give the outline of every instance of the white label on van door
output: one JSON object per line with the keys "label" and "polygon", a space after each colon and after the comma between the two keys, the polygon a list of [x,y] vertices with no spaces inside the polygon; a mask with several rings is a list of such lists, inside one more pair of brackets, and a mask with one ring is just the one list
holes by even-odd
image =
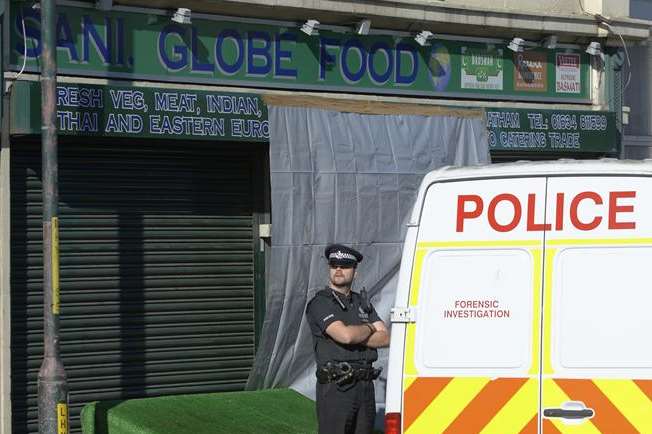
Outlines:
{"label": "white label on van door", "polygon": [[478,300],[463,300],[458,299],[454,301],[454,305],[449,309],[444,309],[443,314],[444,318],[457,319],[481,318],[485,319],[500,318],[509,318],[511,314],[510,310],[502,308],[500,301],[496,299]]}
{"label": "white label on van door", "polygon": [[419,299],[419,317],[416,335],[416,365],[420,375],[431,375],[453,373],[458,377],[461,369],[470,374],[497,375],[507,373],[526,373],[530,365],[531,351],[533,291],[532,258],[526,249],[463,249],[434,251],[426,256],[423,268],[424,272]]}

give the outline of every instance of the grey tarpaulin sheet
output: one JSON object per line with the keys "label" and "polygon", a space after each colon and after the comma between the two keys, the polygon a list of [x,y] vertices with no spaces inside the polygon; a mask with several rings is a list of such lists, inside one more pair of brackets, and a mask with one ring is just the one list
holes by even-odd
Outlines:
{"label": "grey tarpaulin sheet", "polygon": [[[327,281],[327,266],[322,252],[326,244],[336,242],[353,245],[363,253],[364,259],[359,268],[354,290],[366,287],[373,296],[372,300],[381,317],[389,325],[389,310],[393,302],[405,228],[404,221],[412,206],[420,181],[425,173],[445,165],[472,165],[490,162],[484,121],[478,117],[375,115],[347,113],[300,107],[269,106],[272,222],[271,248],[266,266],[266,316],[253,370],[249,378],[248,389],[288,386],[314,399],[314,366],[312,341],[304,315],[305,304]],[[386,366],[376,385],[377,402],[384,402],[387,350],[379,351],[380,366]]]}

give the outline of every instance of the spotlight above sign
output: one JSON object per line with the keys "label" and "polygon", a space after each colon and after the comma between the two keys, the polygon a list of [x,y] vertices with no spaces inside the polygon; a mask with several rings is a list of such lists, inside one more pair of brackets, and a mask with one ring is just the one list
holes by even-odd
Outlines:
{"label": "spotlight above sign", "polygon": [[181,24],[191,24],[191,10],[187,8],[178,8],[174,13],[171,19],[174,22]]}
{"label": "spotlight above sign", "polygon": [[300,29],[303,32],[309,36],[315,36],[319,34],[318,29],[320,22],[317,20],[313,19],[309,19],[304,23]]}
{"label": "spotlight above sign", "polygon": [[435,35],[430,31],[426,30],[424,30],[420,32],[414,37],[414,40],[421,46],[429,46],[430,44],[429,40],[434,39]]}

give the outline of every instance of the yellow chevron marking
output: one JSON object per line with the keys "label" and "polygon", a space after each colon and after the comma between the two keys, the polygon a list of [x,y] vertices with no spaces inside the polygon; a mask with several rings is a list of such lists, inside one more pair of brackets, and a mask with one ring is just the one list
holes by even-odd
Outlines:
{"label": "yellow chevron marking", "polygon": [[553,276],[553,266],[554,258],[557,252],[557,249],[547,249],[545,255],[545,263],[544,267],[545,271],[544,286],[544,309],[543,313],[544,317],[543,332],[543,374],[552,374],[553,372],[551,357],[551,345],[552,337],[551,333],[552,313],[552,298]]}
{"label": "yellow chevron marking", "polygon": [[489,423],[485,427],[480,434],[497,434],[518,433],[537,414],[538,408],[538,379],[529,379],[517,392],[497,413]]}
{"label": "yellow chevron marking", "polygon": [[543,244],[541,240],[512,240],[508,241],[502,240],[474,240],[470,241],[452,241],[430,242],[419,242],[416,247],[420,249],[433,248],[448,248],[471,247],[528,247],[532,246],[539,247]]}
{"label": "yellow chevron marking", "polygon": [[403,381],[403,392],[405,393],[406,390],[416,381],[418,377],[408,376],[404,376]]}
{"label": "yellow chevron marking", "polygon": [[612,239],[569,239],[547,240],[545,244],[552,246],[566,246],[573,245],[571,246],[584,245],[641,245],[652,244],[652,238],[616,238]]}
{"label": "yellow chevron marking", "polygon": [[[561,404],[572,400],[552,379],[545,379],[543,386],[543,403],[542,408],[560,408]],[[589,420],[577,425],[566,425],[559,419],[549,419],[562,434],[602,434],[593,423]]]}
{"label": "yellow chevron marking", "polygon": [[597,386],[632,425],[641,433],[652,433],[652,403],[648,398],[634,382],[628,379],[622,380],[612,380],[595,380],[593,381]]}
{"label": "yellow chevron marking", "polygon": [[405,434],[425,433],[432,434],[443,432],[475,397],[490,380],[489,378],[458,377],[453,379],[421,414],[408,429]]}
{"label": "yellow chevron marking", "polygon": [[529,373],[531,375],[537,375],[539,372],[540,348],[540,332],[541,296],[542,272],[542,249],[533,249],[531,252],[533,259],[533,304],[532,335],[532,339],[531,343],[532,347],[532,352],[531,367]]}

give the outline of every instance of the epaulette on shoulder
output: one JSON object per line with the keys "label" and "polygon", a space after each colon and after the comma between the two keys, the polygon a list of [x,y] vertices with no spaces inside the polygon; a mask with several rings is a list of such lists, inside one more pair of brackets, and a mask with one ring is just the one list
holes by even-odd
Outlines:
{"label": "epaulette on shoulder", "polygon": [[[314,295],[309,301],[307,304],[309,305],[318,297],[330,298],[330,293],[327,289],[323,288],[319,290],[314,294]],[[311,290],[309,290],[309,293],[313,291]]]}
{"label": "epaulette on shoulder", "polygon": [[310,311],[312,305],[315,301],[320,300],[315,306],[322,305],[329,302],[335,303],[335,301],[331,294],[329,290],[325,289],[321,289],[310,299],[306,305],[305,311],[307,312]]}

